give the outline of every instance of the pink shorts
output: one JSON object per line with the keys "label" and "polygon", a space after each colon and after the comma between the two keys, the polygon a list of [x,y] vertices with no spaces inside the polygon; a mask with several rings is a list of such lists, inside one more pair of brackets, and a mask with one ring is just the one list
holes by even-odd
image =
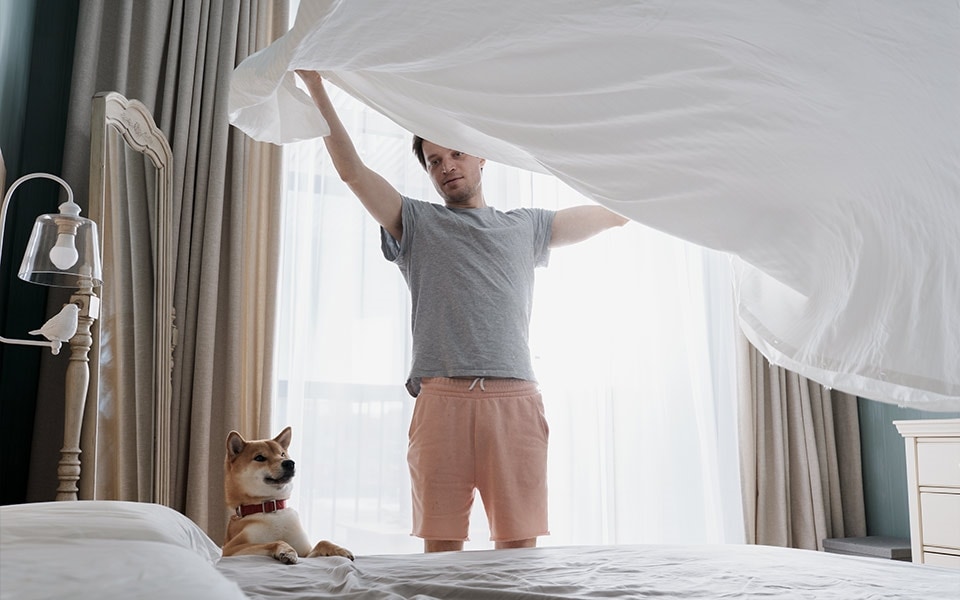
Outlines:
{"label": "pink shorts", "polygon": [[475,489],[480,492],[487,515],[493,541],[513,541],[547,535],[547,450],[549,433],[540,392],[534,382],[510,379],[468,379],[425,378],[416,402],[409,433],[408,460],[411,477],[413,508],[413,535],[430,540],[467,541],[470,515]]}

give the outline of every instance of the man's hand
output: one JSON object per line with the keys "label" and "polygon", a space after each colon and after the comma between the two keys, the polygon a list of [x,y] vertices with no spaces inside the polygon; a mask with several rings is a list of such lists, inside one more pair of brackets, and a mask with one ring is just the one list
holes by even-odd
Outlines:
{"label": "man's hand", "polygon": [[314,70],[310,70],[296,69],[295,71],[296,75],[308,85],[314,82],[320,83],[322,86],[322,77],[319,72]]}
{"label": "man's hand", "polygon": [[321,74],[316,71],[299,69],[294,72],[304,81],[313,100],[330,129],[330,134],[324,137],[325,146],[340,177],[358,198],[372,217],[392,236],[397,240],[401,240],[402,232],[401,195],[392,185],[363,163],[337,113],[325,89]]}

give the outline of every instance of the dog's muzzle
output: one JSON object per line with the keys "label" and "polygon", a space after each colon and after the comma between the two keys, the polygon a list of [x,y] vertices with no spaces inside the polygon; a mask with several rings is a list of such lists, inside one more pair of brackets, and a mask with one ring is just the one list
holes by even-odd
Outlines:
{"label": "dog's muzzle", "polygon": [[284,460],[281,464],[283,471],[279,477],[274,478],[269,476],[264,478],[265,482],[270,484],[281,485],[285,484],[293,478],[295,474],[295,461],[291,460]]}

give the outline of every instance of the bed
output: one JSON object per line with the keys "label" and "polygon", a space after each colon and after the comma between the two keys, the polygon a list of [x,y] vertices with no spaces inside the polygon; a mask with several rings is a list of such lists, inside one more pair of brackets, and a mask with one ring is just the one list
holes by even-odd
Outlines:
{"label": "bed", "polygon": [[431,554],[358,556],[354,562],[340,557],[305,559],[295,565],[284,565],[264,556],[221,557],[218,545],[185,516],[160,504],[113,501],[78,501],[0,506],[0,599],[66,598],[103,600],[112,598],[293,599],[323,598],[344,599],[457,598],[479,600],[498,598],[762,598],[874,599],[913,598],[928,600],[960,598],[960,571],[896,561],[763,546],[735,545],[646,545],[558,547]]}

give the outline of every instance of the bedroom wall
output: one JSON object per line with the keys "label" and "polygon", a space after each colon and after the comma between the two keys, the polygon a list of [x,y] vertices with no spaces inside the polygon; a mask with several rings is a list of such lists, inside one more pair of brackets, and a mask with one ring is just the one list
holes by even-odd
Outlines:
{"label": "bedroom wall", "polygon": [[[0,144],[7,170],[6,186],[26,173],[45,172],[59,175],[61,171],[78,7],[79,3],[54,0],[0,1],[0,100]],[[23,503],[27,498],[28,477],[35,427],[42,435],[44,445],[56,448],[56,440],[62,438],[62,426],[36,419],[36,402],[41,359],[44,349],[0,344],[0,473],[0,504]],[[60,199],[60,186],[51,182],[32,182],[18,189],[13,207],[8,216],[3,266],[0,270],[0,331],[7,337],[28,337],[27,332],[43,323],[47,315],[47,288],[20,281],[15,274],[20,262],[7,256],[21,256],[35,218],[39,213],[55,211]],[[56,476],[53,472],[49,499],[54,499]],[[62,352],[56,359],[66,361],[68,355]]]}
{"label": "bedroom wall", "polygon": [[909,538],[909,515],[907,489],[905,448],[903,439],[892,422],[898,420],[960,418],[960,413],[936,413],[903,408],[859,397],[858,402],[861,442],[861,454],[868,535]]}

